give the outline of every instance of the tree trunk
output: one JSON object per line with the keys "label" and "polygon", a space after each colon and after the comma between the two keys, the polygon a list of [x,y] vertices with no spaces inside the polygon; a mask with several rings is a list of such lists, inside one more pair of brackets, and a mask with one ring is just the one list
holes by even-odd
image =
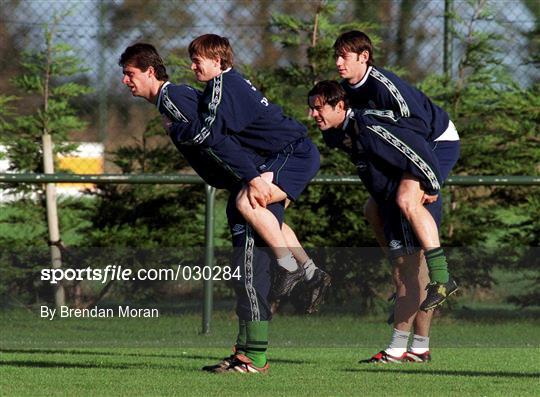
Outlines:
{"label": "tree trunk", "polygon": [[[59,248],[60,240],[55,184],[51,183],[46,183],[46,197],[47,217],[51,259],[53,269],[61,268],[62,264],[60,246]],[[46,174],[50,174],[54,173],[52,142],[51,134],[42,134],[43,152],[43,159],[44,171]],[[61,281],[55,288],[55,303],[56,307],[65,306],[65,292]]]}

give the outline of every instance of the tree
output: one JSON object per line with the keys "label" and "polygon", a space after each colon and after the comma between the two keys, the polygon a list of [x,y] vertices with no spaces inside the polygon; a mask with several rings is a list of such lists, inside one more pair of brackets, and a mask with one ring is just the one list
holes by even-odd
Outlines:
{"label": "tree", "polygon": [[[21,172],[53,172],[53,153],[52,136],[55,140],[54,154],[68,153],[77,147],[67,141],[70,132],[84,128],[85,124],[78,118],[69,101],[80,95],[90,92],[88,88],[66,79],[82,70],[77,59],[70,48],[64,44],[56,44],[54,40],[57,27],[64,16],[55,17],[50,25],[44,27],[45,45],[42,50],[24,53],[22,59],[23,74],[14,78],[15,86],[31,95],[35,107],[25,114],[12,114],[6,119],[2,119],[2,141],[9,154],[10,170]],[[45,193],[42,187],[11,184],[5,184],[6,190],[23,193],[33,193],[37,196],[37,208],[46,209],[49,237],[43,241],[50,241],[52,267],[61,267],[60,243],[55,190],[54,184],[47,184]],[[36,206],[36,202],[31,195],[24,195],[18,203],[22,210],[32,213]],[[55,300],[58,306],[64,302],[63,286],[56,287]],[[31,260],[26,266],[32,267],[36,265],[36,260]],[[23,245],[23,250],[33,245],[30,241]],[[2,266],[8,268],[13,265],[9,261]],[[17,271],[9,273],[17,277]],[[24,267],[24,260],[18,263]],[[35,224],[35,230],[39,230]]]}

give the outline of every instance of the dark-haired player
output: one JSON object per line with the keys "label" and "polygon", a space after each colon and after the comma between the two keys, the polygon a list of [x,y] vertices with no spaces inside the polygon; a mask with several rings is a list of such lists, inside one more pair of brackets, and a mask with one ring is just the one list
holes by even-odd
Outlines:
{"label": "dark-haired player", "polygon": [[[366,361],[372,362],[429,361],[429,329],[431,316],[418,308],[427,295],[422,287],[427,284],[429,278],[422,265],[422,255],[417,251],[418,239],[413,231],[404,227],[401,211],[396,201],[404,172],[416,178],[424,191],[431,196],[439,194],[444,175],[448,175],[451,165],[442,167],[438,157],[447,155],[446,151],[439,152],[435,143],[423,137],[425,126],[417,120],[410,118],[400,118],[392,110],[352,109],[348,107],[346,94],[340,84],[334,81],[322,81],[313,87],[307,97],[312,116],[320,129],[328,146],[339,148],[348,154],[367,190],[380,210],[382,238],[387,241],[401,241],[399,245],[390,244],[389,250],[397,269],[396,275],[397,297],[392,340],[386,349]],[[434,203],[425,206],[437,224],[441,220],[442,208]],[[406,351],[413,321],[415,326],[415,333],[411,351]],[[446,295],[454,293],[458,286],[449,284]],[[423,321],[415,321],[421,316]]]}
{"label": "dark-haired player", "polygon": [[[130,88],[133,95],[142,97],[157,105],[164,118],[164,124],[173,142],[203,179],[213,186],[226,188],[232,192],[227,207],[227,214],[234,246],[240,248],[235,251],[235,263],[240,269],[242,277],[235,286],[238,299],[239,332],[234,354],[214,366],[204,368],[214,372],[234,371],[255,373],[267,371],[266,355],[268,324],[271,314],[268,298],[270,290],[270,265],[273,260],[271,253],[259,248],[266,245],[252,230],[238,210],[238,191],[242,191],[245,180],[242,167],[255,168],[258,176],[259,169],[274,172],[274,165],[280,165],[276,170],[277,177],[294,174],[289,166],[303,162],[302,155],[308,160],[316,159],[315,165],[310,160],[311,168],[303,168],[305,180],[283,180],[284,189],[296,197],[318,169],[318,153],[309,141],[300,146],[293,143],[283,149],[261,152],[248,148],[232,134],[227,134],[223,125],[219,129],[214,129],[208,139],[193,141],[200,132],[199,114],[201,94],[189,86],[170,84],[162,61],[154,47],[148,44],[140,43],[127,48],[119,59],[124,73],[123,83]],[[265,210],[271,213],[278,223],[283,222],[284,199],[272,201],[273,191],[265,204]],[[311,291],[325,292],[318,286],[314,285],[319,278],[312,273]],[[321,303],[318,295],[311,303],[312,309]],[[328,284],[323,278],[321,285],[327,288]],[[279,159],[284,153],[287,159]],[[302,276],[308,271],[302,268]]]}

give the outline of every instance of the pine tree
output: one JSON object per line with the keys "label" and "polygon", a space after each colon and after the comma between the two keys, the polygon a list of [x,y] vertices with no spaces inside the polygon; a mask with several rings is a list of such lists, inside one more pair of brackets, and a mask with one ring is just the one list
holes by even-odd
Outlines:
{"label": "pine tree", "polygon": [[[89,88],[72,80],[75,75],[84,71],[71,48],[65,44],[54,42],[61,20],[67,15],[55,16],[52,22],[44,27],[44,45],[42,49],[25,52],[22,56],[22,74],[13,79],[13,83],[26,95],[24,99],[6,98],[0,101],[0,110],[4,110],[4,114],[0,117],[1,143],[5,146],[10,164],[9,170],[21,173],[42,173],[47,165],[49,173],[53,171],[52,162],[56,154],[66,154],[76,149],[77,145],[69,142],[69,133],[83,129],[87,125],[77,115],[71,102],[74,98],[90,92]],[[3,184],[2,188],[9,192],[20,193],[17,201],[6,211],[2,213],[1,223],[16,223],[22,219],[32,225],[31,229],[21,235],[14,232],[0,237],[11,249],[1,258],[0,269],[3,274],[3,286],[9,285],[25,294],[31,293],[32,297],[48,295],[48,289],[41,283],[34,283],[34,277],[37,269],[48,266],[43,252],[39,250],[41,240],[44,247],[47,241],[53,241],[50,248],[53,267],[61,267],[60,242],[54,185],[46,184],[47,196],[42,186],[21,184]],[[57,305],[64,304],[63,289],[59,286],[55,292],[55,301]],[[13,106],[17,101],[19,104],[17,113],[11,108],[8,115],[5,111],[7,105]],[[31,247],[38,247],[38,252],[32,252]],[[47,237],[47,222],[49,226]]]}

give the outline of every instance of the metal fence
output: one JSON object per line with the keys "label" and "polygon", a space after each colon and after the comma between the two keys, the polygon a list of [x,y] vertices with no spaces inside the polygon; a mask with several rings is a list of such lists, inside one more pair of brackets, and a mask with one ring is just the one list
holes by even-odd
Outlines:
{"label": "metal fence", "polygon": [[[216,1],[184,0],[169,1],[147,0],[42,1],[34,0],[3,0],[0,4],[0,57],[3,73],[0,79],[0,87],[5,94],[14,91],[8,80],[18,73],[17,62],[21,51],[40,48],[44,46],[43,25],[51,22],[53,15],[63,15],[56,40],[70,44],[88,70],[76,78],[94,88],[94,93],[86,96],[81,103],[79,111],[90,124],[86,130],[73,133],[73,140],[79,142],[92,142],[71,158],[63,159],[64,167],[78,173],[113,172],[118,171],[109,160],[111,151],[121,145],[132,143],[141,135],[148,121],[155,111],[142,101],[128,99],[121,84],[121,74],[117,62],[119,55],[127,45],[143,40],[154,43],[164,56],[174,53],[187,56],[185,48],[191,40],[201,34],[211,32],[230,37],[239,63],[262,68],[289,62],[294,55],[272,42],[270,23],[272,14],[281,13],[309,20],[313,18],[321,2],[310,0],[291,0],[261,1],[238,0]],[[460,18],[468,18],[473,10],[470,0],[382,0],[377,2],[359,0],[333,2],[336,10],[332,18],[335,23],[346,23],[354,20],[374,23],[372,32],[382,39],[377,54],[378,63],[385,66],[404,68],[414,83],[431,73],[442,73],[446,59],[450,74],[455,71],[462,47],[455,37],[445,44],[444,32],[450,11]],[[505,39],[498,41],[502,61],[511,66],[515,77],[524,87],[539,81],[540,73],[531,59],[534,54],[534,33],[538,23],[533,2],[525,0],[491,0],[486,2],[494,17],[481,23],[481,30],[488,34],[503,34]],[[464,26],[453,24],[457,34]]]}

